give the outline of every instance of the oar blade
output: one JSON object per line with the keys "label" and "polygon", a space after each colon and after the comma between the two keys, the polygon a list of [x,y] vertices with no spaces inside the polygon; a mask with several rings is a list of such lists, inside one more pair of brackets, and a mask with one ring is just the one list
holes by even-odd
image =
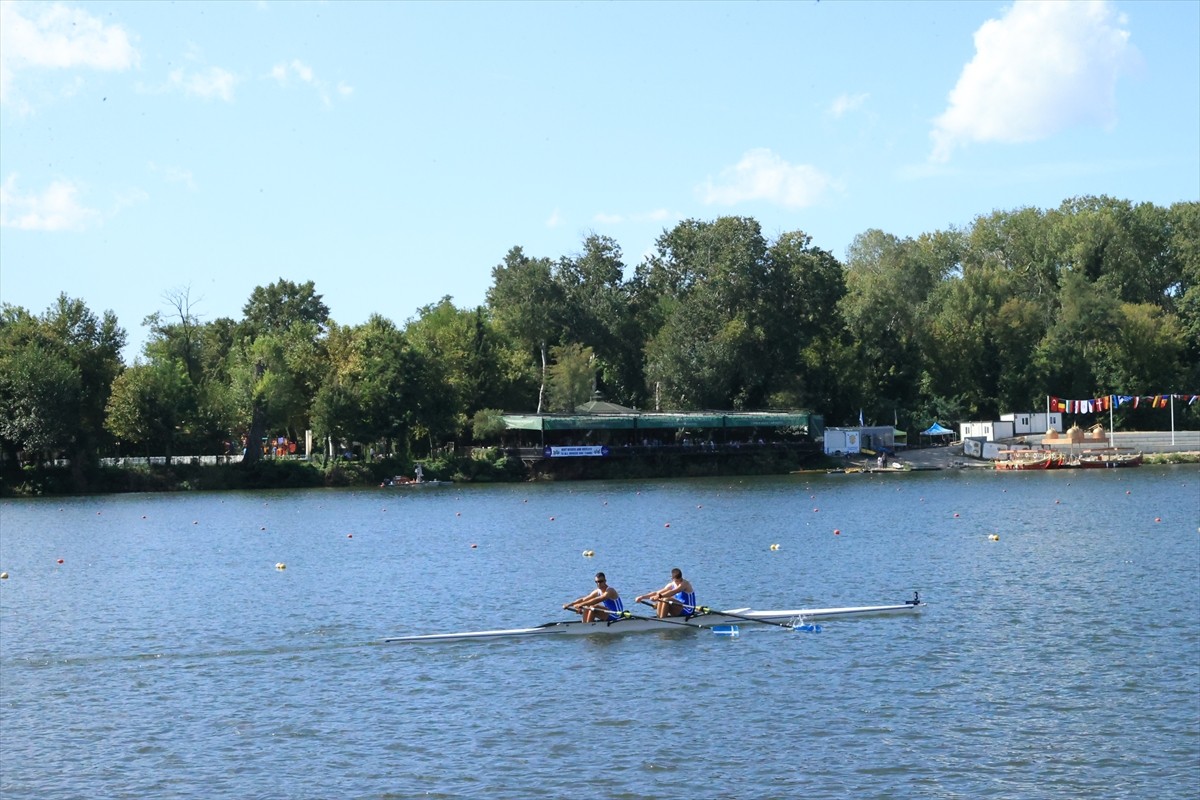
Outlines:
{"label": "oar blade", "polygon": [[715,625],[711,627],[711,630],[714,634],[733,637],[740,636],[740,631],[739,626],[734,624],[729,624],[725,625]]}

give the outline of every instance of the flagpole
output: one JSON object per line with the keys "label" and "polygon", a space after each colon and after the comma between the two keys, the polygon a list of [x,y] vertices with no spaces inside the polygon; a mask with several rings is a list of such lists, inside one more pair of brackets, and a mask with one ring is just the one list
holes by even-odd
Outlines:
{"label": "flagpole", "polygon": [[1110,422],[1110,449],[1115,450],[1115,437],[1113,407],[1115,398],[1114,394],[1109,396]]}
{"label": "flagpole", "polygon": [[1175,444],[1175,431],[1174,408],[1174,394],[1170,394],[1171,432],[1171,443],[1173,447]]}

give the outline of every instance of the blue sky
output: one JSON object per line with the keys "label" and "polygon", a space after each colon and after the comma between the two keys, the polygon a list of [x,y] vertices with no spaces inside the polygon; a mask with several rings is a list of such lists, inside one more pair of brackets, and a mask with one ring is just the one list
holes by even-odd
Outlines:
{"label": "blue sky", "polygon": [[280,279],[313,280],[339,323],[358,324],[375,312],[401,323],[447,294],[462,308],[482,303],[494,268],[512,245],[551,259],[577,252],[589,232],[614,237],[632,268],[679,219],[754,216],[768,236],[801,229],[841,259],[854,236],[874,227],[902,237],[962,225],[995,209],[1056,206],[1068,197],[1094,193],[1161,205],[1200,199],[1200,2],[1051,2],[527,3],[37,2],[2,0],[0,26],[0,299],[40,314],[63,290],[98,312],[112,309],[130,335],[129,360],[145,341],[144,315],[171,308],[163,296],[187,287],[200,318],[238,317],[253,288]]}

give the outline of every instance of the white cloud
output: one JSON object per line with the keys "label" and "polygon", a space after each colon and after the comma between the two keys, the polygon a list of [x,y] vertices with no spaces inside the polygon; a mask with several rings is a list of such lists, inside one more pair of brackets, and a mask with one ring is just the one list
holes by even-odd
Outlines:
{"label": "white cloud", "polygon": [[148,165],[149,170],[154,174],[161,175],[163,179],[169,183],[183,184],[187,189],[192,190],[196,189],[193,173],[189,170],[183,168],[172,166],[161,166],[151,161]]}
{"label": "white cloud", "polygon": [[10,175],[0,187],[0,227],[27,230],[52,231],[77,231],[85,229],[99,218],[99,213],[80,204],[78,200],[79,187],[69,181],[56,181],[39,194],[20,194],[16,183],[17,175]]}
{"label": "white cloud", "polygon": [[[283,86],[288,86],[293,77],[310,86],[317,92],[323,103],[327,107],[332,104],[332,96],[328,82],[318,78],[312,68],[298,59],[294,59],[290,62],[282,62],[277,64],[271,69],[270,76]],[[341,97],[349,97],[355,89],[343,82],[339,82],[333,90]]]}
{"label": "white cloud", "polygon": [[239,80],[232,72],[215,66],[204,70],[188,72],[183,69],[172,70],[169,74],[168,83],[170,88],[179,89],[190,95],[208,99],[218,98],[229,103],[233,100],[234,90]]}
{"label": "white cloud", "polygon": [[563,222],[562,216],[559,209],[555,208],[545,222],[546,227],[551,228],[556,228],[561,226]]}
{"label": "white cloud", "polygon": [[829,109],[829,114],[835,118],[840,118],[849,112],[861,108],[869,97],[868,93],[861,93],[852,95],[844,93],[834,100]]}
{"label": "white cloud", "polygon": [[949,96],[949,107],[934,121],[932,161],[947,161],[955,148],[969,142],[1023,143],[1044,139],[1074,125],[1089,124],[1112,126],[1117,118],[1115,91],[1118,75],[1138,59],[1137,50],[1130,44],[1125,15],[1119,15],[1109,1],[1061,2],[1054,0],[1032,0],[1013,4],[1000,19],[987,20],[974,35],[976,55],[965,67]]}
{"label": "white cloud", "polygon": [[811,165],[788,163],[769,149],[759,148],[748,151],[736,165],[723,169],[715,183],[710,177],[697,188],[697,193],[705,204],[730,206],[746,201],[761,200],[791,208],[801,208],[815,205],[834,184],[831,178]]}
{"label": "white cloud", "polygon": [[70,8],[58,3],[47,6],[30,6],[14,0],[0,3],[0,102],[12,101],[16,76],[26,69],[65,69],[83,67],[100,70],[118,71],[139,65],[139,55],[132,42],[134,38],[120,25],[106,25],[82,9]]}

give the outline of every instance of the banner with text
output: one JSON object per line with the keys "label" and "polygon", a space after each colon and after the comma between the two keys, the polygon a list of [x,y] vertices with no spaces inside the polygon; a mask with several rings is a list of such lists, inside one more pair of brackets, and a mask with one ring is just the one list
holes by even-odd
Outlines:
{"label": "banner with text", "polygon": [[544,449],[544,454],[546,458],[569,457],[604,457],[608,456],[610,452],[608,446],[546,446]]}

